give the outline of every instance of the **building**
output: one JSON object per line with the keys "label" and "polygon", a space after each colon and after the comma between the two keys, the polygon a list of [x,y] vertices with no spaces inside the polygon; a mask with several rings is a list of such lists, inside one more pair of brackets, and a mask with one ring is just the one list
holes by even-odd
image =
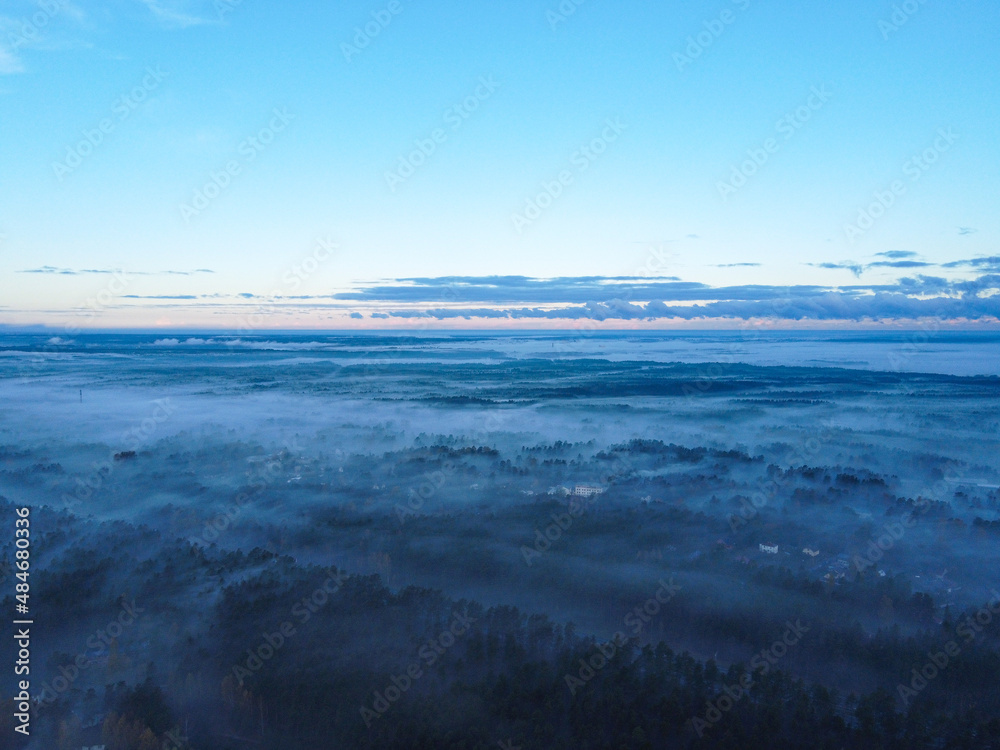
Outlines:
{"label": "building", "polygon": [[603,493],[604,489],[600,486],[585,484],[576,484],[573,491],[573,495],[587,497],[598,495]]}
{"label": "building", "polygon": [[803,554],[807,555],[811,557],[816,557],[821,553],[817,550],[813,550],[807,547],[803,549]]}
{"label": "building", "polygon": [[760,551],[765,553],[772,554],[778,554],[779,548],[777,544],[768,544],[761,543],[759,546]]}
{"label": "building", "polygon": [[79,737],[80,745],[78,746],[79,750],[105,750],[105,745],[102,738],[102,724],[99,723],[94,725],[86,727],[81,730]]}

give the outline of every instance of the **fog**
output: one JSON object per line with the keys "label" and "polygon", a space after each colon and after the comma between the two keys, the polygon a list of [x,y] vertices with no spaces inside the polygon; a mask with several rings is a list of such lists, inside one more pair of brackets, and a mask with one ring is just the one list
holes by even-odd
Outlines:
{"label": "fog", "polygon": [[[364,336],[228,338],[94,335],[53,343],[46,337],[9,337],[0,362],[0,491],[5,503],[37,509],[34,551],[41,601],[36,684],[48,684],[131,599],[147,611],[115,641],[114,670],[107,668],[107,645],[91,650],[101,662],[39,711],[54,731],[70,712],[85,724],[97,714],[106,683],[157,684],[177,720],[186,715],[199,726],[196,748],[222,742],[216,736],[269,738],[230,716],[228,729],[209,728],[215,698],[192,698],[176,681],[219,683],[230,667],[212,654],[238,654],[296,600],[287,596],[331,566],[382,587],[398,608],[447,608],[455,601],[542,614],[580,635],[605,640],[625,629],[638,646],[662,643],[725,669],[748,662],[790,619],[812,623],[809,639],[782,659],[782,671],[845,694],[894,689],[901,678],[871,651],[884,637],[921,641],[992,598],[1000,580],[984,572],[1000,569],[1000,388],[993,340],[933,336],[686,336]],[[416,616],[379,634],[342,615],[330,628],[353,639],[331,663],[375,666],[362,655],[385,647],[405,661],[409,640],[394,641],[397,626],[416,638],[437,616]],[[627,618],[670,579],[679,590],[649,622]],[[301,638],[280,669],[330,656],[315,641]],[[407,591],[440,592],[418,606]],[[363,697],[375,687],[351,684],[343,689]],[[354,705],[341,721],[360,722]]]}

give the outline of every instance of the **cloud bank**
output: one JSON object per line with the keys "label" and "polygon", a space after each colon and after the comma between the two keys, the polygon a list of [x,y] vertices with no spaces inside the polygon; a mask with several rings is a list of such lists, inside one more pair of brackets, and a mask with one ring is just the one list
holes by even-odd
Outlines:
{"label": "cloud bank", "polygon": [[[1000,319],[1000,274],[986,274],[972,279],[954,280],[922,274],[885,284],[860,284],[845,286],[797,285],[793,286],[745,285],[716,287],[696,282],[624,277],[565,277],[549,279],[522,277],[465,277],[407,278],[333,295],[333,299],[381,305],[380,311],[371,317],[498,320],[509,319],[675,320],[776,318],[788,320],[851,321],[934,318],[974,320]],[[921,268],[932,264],[910,260],[886,260],[869,264],[876,267]]]}

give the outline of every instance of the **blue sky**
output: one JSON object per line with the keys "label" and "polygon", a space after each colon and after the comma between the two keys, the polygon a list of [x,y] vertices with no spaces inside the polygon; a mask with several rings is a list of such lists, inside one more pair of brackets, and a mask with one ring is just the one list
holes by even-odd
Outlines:
{"label": "blue sky", "polygon": [[749,0],[677,3],[583,1],[462,4],[399,0],[296,6],[258,0],[116,0],[112,2],[10,0],[0,16],[0,325],[254,328],[445,325],[575,325],[583,317],[623,326],[721,325],[762,317],[790,324],[852,325],[938,316],[963,324],[993,324],[1000,313],[1000,210],[1000,53],[1000,7],[995,2],[813,3]]}

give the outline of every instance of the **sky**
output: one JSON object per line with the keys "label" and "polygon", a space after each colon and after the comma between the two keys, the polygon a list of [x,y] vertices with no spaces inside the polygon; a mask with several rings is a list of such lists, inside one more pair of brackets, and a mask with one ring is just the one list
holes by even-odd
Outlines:
{"label": "sky", "polygon": [[930,317],[956,327],[997,326],[1000,315],[1000,6],[994,0],[808,3],[787,0],[718,0],[678,3],[594,0],[470,3],[405,0],[288,4],[261,0],[6,0],[0,8],[0,327],[218,329],[493,327],[732,328],[751,320],[791,327],[914,326]]}

